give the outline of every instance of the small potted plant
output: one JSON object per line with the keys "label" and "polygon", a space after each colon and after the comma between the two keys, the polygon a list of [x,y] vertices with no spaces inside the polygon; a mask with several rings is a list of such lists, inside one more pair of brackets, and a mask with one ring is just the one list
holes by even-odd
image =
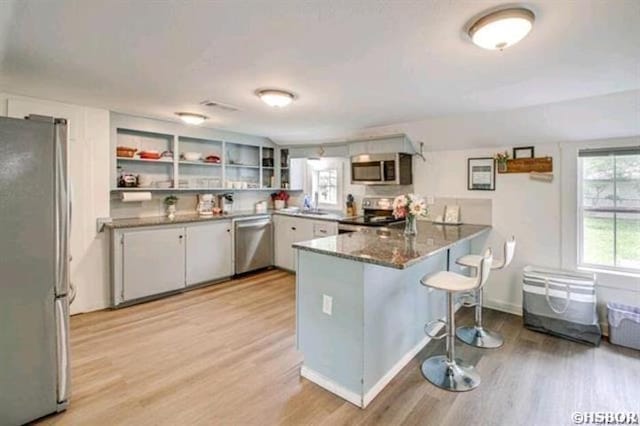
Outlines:
{"label": "small potted plant", "polygon": [[175,218],[176,206],[178,199],[175,195],[169,195],[164,198],[164,204],[166,207],[166,211],[167,217],[171,220]]}
{"label": "small potted plant", "polygon": [[405,195],[401,195],[395,198],[393,202],[393,214],[396,219],[405,218],[405,227],[404,234],[407,236],[413,236],[417,235],[417,216],[426,216],[428,212],[425,201],[414,194],[407,194]]}
{"label": "small potted plant", "polygon": [[290,198],[289,194],[285,191],[278,191],[280,192],[270,194],[273,201],[275,210],[280,210],[286,207],[286,204],[289,198]]}
{"label": "small potted plant", "polygon": [[509,154],[506,150],[503,152],[496,153],[494,157],[497,162],[498,166],[498,172],[503,173],[507,171],[507,161],[509,158]]}

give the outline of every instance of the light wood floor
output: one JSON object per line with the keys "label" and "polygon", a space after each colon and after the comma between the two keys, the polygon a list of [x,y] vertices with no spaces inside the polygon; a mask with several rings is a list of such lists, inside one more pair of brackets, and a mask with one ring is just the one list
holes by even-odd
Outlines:
{"label": "light wood floor", "polygon": [[[638,352],[605,344],[596,349],[525,330],[519,317],[491,311],[486,314],[487,325],[505,334],[507,344],[499,350],[485,351],[458,344],[459,355],[475,364],[482,377],[481,387],[469,393],[450,393],[434,387],[423,379],[419,370],[420,361],[434,352],[443,351],[442,342],[431,342],[365,410],[361,410],[298,376],[302,357],[294,348],[295,314],[295,288],[293,275],[277,270],[115,311],[104,311],[72,317],[71,325],[73,392],[68,412],[42,419],[47,424],[117,425],[258,424],[349,424],[496,425],[570,425],[572,411],[640,411],[640,357]],[[471,311],[458,313],[459,323],[470,323]]]}

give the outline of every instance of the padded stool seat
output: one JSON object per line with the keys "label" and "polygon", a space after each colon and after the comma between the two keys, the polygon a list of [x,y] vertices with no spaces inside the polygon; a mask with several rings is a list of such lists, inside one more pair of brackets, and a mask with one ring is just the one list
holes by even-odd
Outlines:
{"label": "padded stool seat", "polygon": [[423,285],[437,289],[455,293],[458,292],[466,292],[475,289],[477,286],[477,279],[474,277],[468,277],[455,273],[447,271],[441,271],[427,277],[423,280]]}
{"label": "padded stool seat", "polygon": [[456,264],[462,266],[474,268],[478,268],[480,263],[482,259],[482,256],[469,254],[461,257],[456,260]]}

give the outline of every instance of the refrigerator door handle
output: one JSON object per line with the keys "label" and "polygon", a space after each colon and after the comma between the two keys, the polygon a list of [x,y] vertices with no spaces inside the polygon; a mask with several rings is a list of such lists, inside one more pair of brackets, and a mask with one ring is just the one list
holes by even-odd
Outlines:
{"label": "refrigerator door handle", "polygon": [[57,348],[57,363],[58,367],[57,382],[57,401],[60,408],[64,408],[68,402],[70,390],[70,373],[69,350],[69,318],[68,299],[65,297],[55,299],[56,334]]}
{"label": "refrigerator door handle", "polygon": [[56,275],[56,296],[66,295],[69,290],[69,242],[70,208],[67,153],[67,136],[65,123],[57,123],[55,126],[55,171],[56,193],[55,200],[57,225],[56,234],[57,238],[56,255],[57,268]]}

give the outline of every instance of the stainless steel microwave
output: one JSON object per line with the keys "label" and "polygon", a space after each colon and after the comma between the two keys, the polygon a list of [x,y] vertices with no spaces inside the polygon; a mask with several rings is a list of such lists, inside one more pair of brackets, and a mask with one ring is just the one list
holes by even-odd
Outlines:
{"label": "stainless steel microwave", "polygon": [[408,185],[412,184],[412,158],[411,154],[401,153],[391,153],[387,154],[364,154],[351,157],[351,184],[380,185]]}

